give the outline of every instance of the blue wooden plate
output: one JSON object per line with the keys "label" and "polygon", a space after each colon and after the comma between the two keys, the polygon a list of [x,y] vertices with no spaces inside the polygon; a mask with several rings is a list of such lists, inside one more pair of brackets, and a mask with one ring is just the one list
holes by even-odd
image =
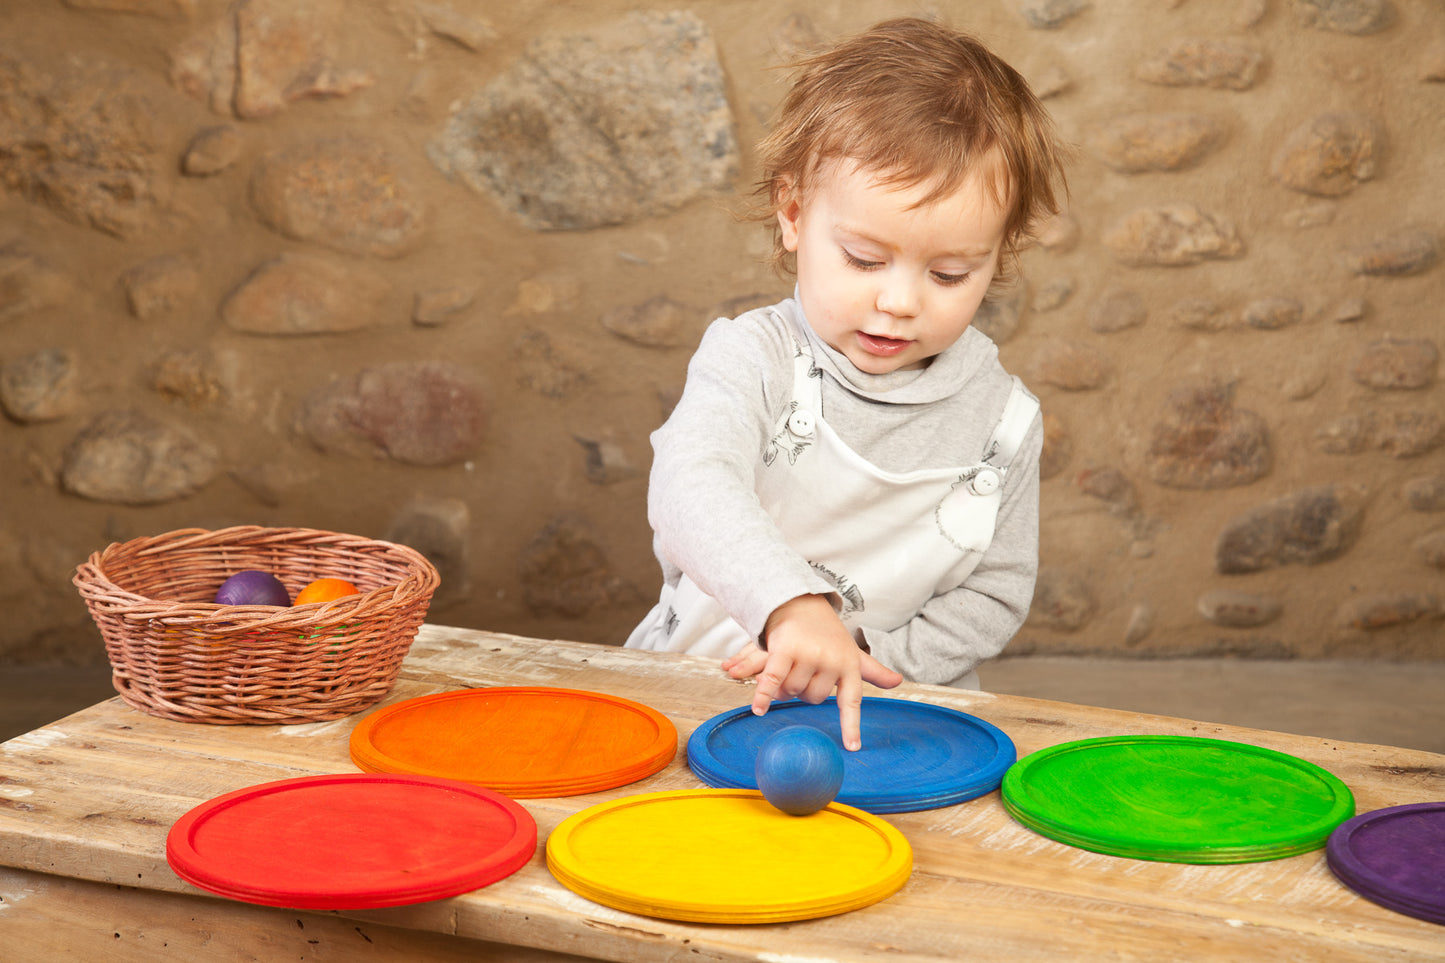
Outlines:
{"label": "blue wooden plate", "polygon": [[[835,801],[879,815],[945,807],[980,796],[996,789],[1017,755],[1013,741],[997,727],[967,713],[931,704],[898,699],[864,697],[862,708],[862,750],[844,753],[844,780]],[[764,716],[754,716],[748,706],[721,713],[697,728],[688,740],[687,755],[690,767],[702,782],[716,788],[758,789],[753,769],[758,750],[770,735],[788,725],[809,725],[824,732],[843,747],[835,698],[816,705],[797,700],[775,703]]]}

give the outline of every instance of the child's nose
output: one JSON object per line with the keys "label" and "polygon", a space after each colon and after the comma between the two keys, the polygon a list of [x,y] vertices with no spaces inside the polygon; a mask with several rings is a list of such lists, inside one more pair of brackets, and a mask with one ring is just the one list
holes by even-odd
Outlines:
{"label": "child's nose", "polygon": [[920,294],[916,279],[903,270],[891,270],[883,273],[877,298],[877,308],[884,313],[899,317],[912,317],[918,314],[920,307]]}

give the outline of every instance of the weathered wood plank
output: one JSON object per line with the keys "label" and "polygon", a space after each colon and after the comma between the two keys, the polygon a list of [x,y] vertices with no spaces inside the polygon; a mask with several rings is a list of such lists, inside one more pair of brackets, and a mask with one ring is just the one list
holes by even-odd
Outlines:
{"label": "weathered wood plank", "polygon": [[64,960],[108,960],[117,963],[154,963],[159,959],[189,963],[233,963],[237,960],[343,960],[353,963],[404,961],[411,963],[581,963],[581,958],[481,940],[459,941],[446,934],[403,929],[321,913],[276,910],[235,902],[164,894],[0,867],[0,957],[11,963],[46,963]]}
{"label": "weathered wood plank", "polygon": [[[543,849],[517,874],[473,894],[414,906],[343,914],[349,920],[463,940],[620,961],[759,959],[759,954],[823,960],[1169,960],[1445,960],[1441,929],[1358,899],[1331,876],[1320,851],[1273,862],[1194,867],[1108,857],[1052,842],[1013,822],[994,793],[958,806],[888,817],[914,845],[915,870],[904,890],[878,905],[830,919],[775,926],[693,926],[632,915],[593,904],[559,885],[546,868]],[[267,918],[273,911],[207,896],[175,877],[164,860],[164,840],[171,823],[197,804],[237,788],[299,775],[354,771],[347,744],[358,718],[300,726],[211,726],[156,720],[113,699],[0,746],[0,865],[55,877],[125,886],[126,898],[147,904],[185,897],[216,913],[240,908]],[[666,714],[679,729],[679,756],[659,774],[621,789],[571,798],[522,801],[538,822],[540,842],[565,817],[597,802],[641,792],[698,787],[685,762],[685,740],[705,719],[751,700],[751,685],[727,679],[713,660],[425,626],[386,705],[435,691],[491,685],[557,686],[605,692],[643,702]],[[1022,698],[907,685],[889,695],[943,704],[986,719],[1010,734],[1022,755],[1071,739],[1130,733],[1173,733],[1243,741],[1300,756],[1333,771],[1354,790],[1360,810],[1445,798],[1445,756],[1388,747],[1362,745]]]}

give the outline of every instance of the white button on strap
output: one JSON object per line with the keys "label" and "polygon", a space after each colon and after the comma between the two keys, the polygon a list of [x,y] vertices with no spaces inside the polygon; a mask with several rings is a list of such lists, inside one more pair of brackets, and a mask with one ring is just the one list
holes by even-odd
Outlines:
{"label": "white button on strap", "polygon": [[814,431],[814,420],[811,414],[805,411],[796,411],[788,418],[788,428],[796,435],[803,437],[810,436]]}
{"label": "white button on strap", "polygon": [[969,482],[969,489],[973,494],[981,496],[991,495],[1000,488],[1002,480],[1000,472],[991,466],[984,466],[977,471]]}

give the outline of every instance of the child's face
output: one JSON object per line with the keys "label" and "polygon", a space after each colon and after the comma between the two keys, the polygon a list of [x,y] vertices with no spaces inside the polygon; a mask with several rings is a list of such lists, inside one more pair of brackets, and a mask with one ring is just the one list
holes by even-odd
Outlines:
{"label": "child's face", "polygon": [[974,175],[957,191],[923,207],[914,205],[929,192],[930,184],[903,187],[884,183],[877,175],[846,159],[823,164],[804,198],[795,191],[778,212],[783,246],[796,253],[799,299],[811,325],[820,338],[865,372],[875,374],[920,367],[959,339],[971,323],[995,273],[1000,254],[1007,211],[994,200],[986,182]]}

